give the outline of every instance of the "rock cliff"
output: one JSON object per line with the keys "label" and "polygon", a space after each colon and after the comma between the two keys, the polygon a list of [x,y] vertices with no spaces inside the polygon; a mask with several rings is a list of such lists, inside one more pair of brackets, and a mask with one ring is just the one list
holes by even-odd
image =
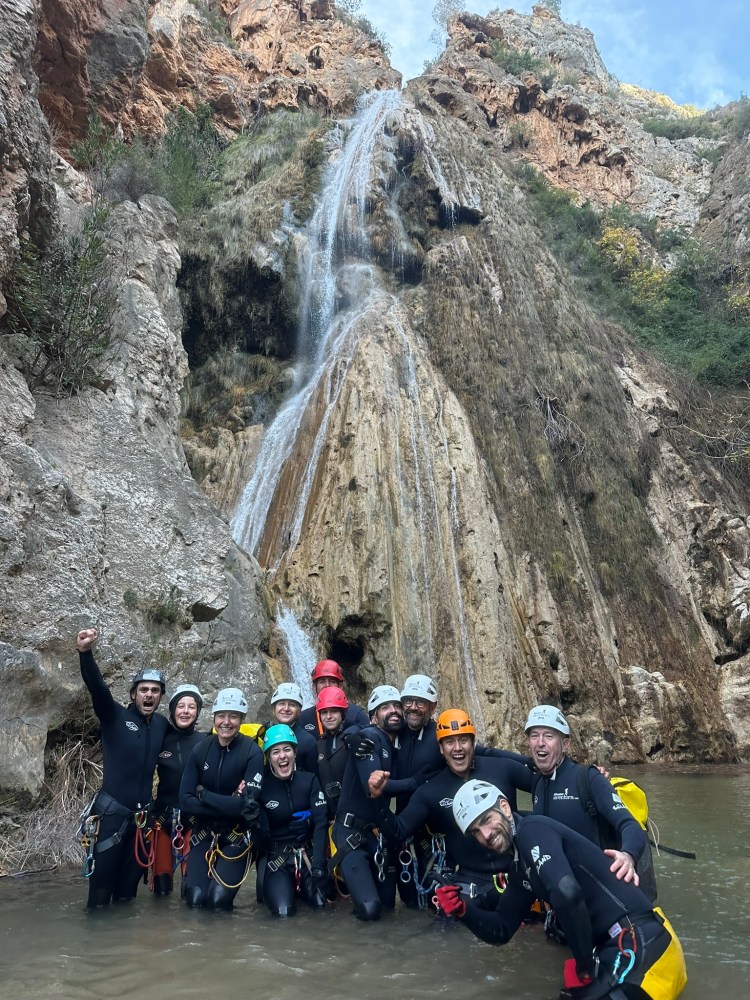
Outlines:
{"label": "rock cliff", "polygon": [[[81,727],[86,705],[70,643],[76,629],[93,622],[103,632],[99,654],[118,693],[145,656],[209,691],[228,678],[250,691],[254,710],[264,714],[269,686],[290,668],[268,618],[279,599],[294,610],[319,651],[342,661],[353,696],[418,669],[436,675],[443,704],[467,704],[490,740],[516,746],[524,712],[540,698],[563,704],[587,753],[615,760],[729,760],[750,755],[747,713],[750,655],[747,498],[745,489],[674,433],[690,403],[682,381],[584,302],[577,285],[546,246],[513,171],[520,160],[600,208],[617,204],[746,252],[742,172],[748,142],[738,143],[715,171],[694,139],[671,142],[643,131],[648,101],[612,81],[589,34],[544,12],[456,18],[445,54],[403,94],[379,44],[333,14],[328,2],[249,0],[239,4],[133,0],[10,0],[0,15],[0,289],[28,235],[40,246],[85,209],[86,183],[49,154],[82,136],[91,96],[102,118],[128,136],[157,133],[170,109],[209,102],[225,139],[247,132],[252,145],[275,115],[314,111],[324,116],[297,117],[294,152],[264,173],[246,169],[239,151],[219,200],[200,222],[210,239],[180,247],[172,208],[150,195],[114,208],[110,241],[117,306],[113,355],[102,384],[66,399],[31,391],[0,340],[0,480],[2,485],[0,655],[5,724],[0,753],[0,790],[12,803],[39,795],[50,742]],[[286,365],[277,385],[198,434],[179,436],[180,390],[189,371],[181,334],[190,348],[217,343]],[[297,422],[284,438],[262,513],[242,524],[247,492],[291,403]],[[336,213],[320,216],[329,196]]]}

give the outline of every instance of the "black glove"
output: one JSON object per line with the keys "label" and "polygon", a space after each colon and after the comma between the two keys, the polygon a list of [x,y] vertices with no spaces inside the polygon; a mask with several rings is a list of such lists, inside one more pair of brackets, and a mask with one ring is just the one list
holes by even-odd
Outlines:
{"label": "black glove", "polygon": [[357,760],[364,760],[369,758],[372,754],[375,748],[375,742],[367,736],[363,736],[358,732],[345,735],[344,742],[348,750]]}
{"label": "black glove", "polygon": [[318,892],[325,898],[330,882],[330,877],[324,864],[314,864],[310,872],[312,882],[314,891]]}
{"label": "black glove", "polygon": [[260,805],[254,795],[243,793],[243,802],[241,808],[241,817],[245,824],[250,828],[257,826],[260,816]]}

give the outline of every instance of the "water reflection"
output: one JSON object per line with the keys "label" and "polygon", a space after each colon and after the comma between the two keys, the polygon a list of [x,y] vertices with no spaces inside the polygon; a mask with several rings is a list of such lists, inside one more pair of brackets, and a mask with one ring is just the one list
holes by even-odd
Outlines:
{"label": "water reflection", "polygon": [[[420,1000],[443,995],[495,1000],[503,994],[516,1000],[556,998],[566,951],[543,941],[538,927],[523,930],[501,950],[476,941],[465,928],[405,910],[372,926],[353,921],[346,902],[319,915],[304,911],[290,921],[279,921],[256,905],[250,885],[242,888],[234,914],[212,914],[184,909],[176,898],[156,900],[144,893],[134,905],[88,914],[82,909],[86,890],[79,876],[69,875],[0,880],[0,969],[4,996],[50,997],[100,1000],[104,997],[152,998],[224,996],[250,991],[263,1000],[296,1000],[300,997],[375,1000],[393,995]],[[750,932],[747,884],[750,873],[750,825],[746,810],[750,795],[749,769],[645,771],[627,770],[645,789],[664,844],[697,852],[697,862],[664,855],[656,859],[661,901],[684,943],[690,980],[682,997],[693,1000],[713,994],[744,995],[750,970],[747,948]]]}

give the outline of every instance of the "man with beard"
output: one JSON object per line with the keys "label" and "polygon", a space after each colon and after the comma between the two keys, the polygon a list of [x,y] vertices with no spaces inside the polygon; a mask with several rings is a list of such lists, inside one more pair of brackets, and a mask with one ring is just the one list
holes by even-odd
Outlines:
{"label": "man with beard", "polygon": [[[509,867],[509,861],[464,837],[453,817],[452,807],[454,796],[466,781],[473,778],[497,781],[503,780],[510,791],[514,807],[516,789],[530,791],[534,776],[521,757],[505,754],[501,757],[475,755],[476,730],[467,713],[459,709],[451,709],[440,714],[435,725],[440,754],[445,765],[439,773],[416,789],[404,811],[395,816],[382,806],[377,820],[392,839],[404,841],[427,824],[435,839],[440,837],[445,858],[440,858],[440,874],[458,871],[463,892],[470,898],[496,894],[502,884],[497,875]],[[369,779],[369,789],[374,799],[388,788],[388,774],[383,770],[373,770]]]}
{"label": "man with beard", "polygon": [[[395,904],[396,872],[394,852],[377,830],[381,806],[370,796],[368,782],[372,772],[386,773],[391,771],[394,752],[394,743],[404,724],[400,690],[390,685],[382,685],[374,689],[368,701],[371,725],[360,732],[363,739],[352,753],[345,769],[337,812],[332,832],[336,851],[329,865],[331,874],[337,866],[351,895],[356,917],[366,921],[379,919],[383,906],[392,910]],[[386,795],[396,795],[406,787],[414,788],[415,778],[387,782],[387,777],[381,782]]]}
{"label": "man with beard", "polygon": [[[444,763],[435,734],[436,726],[433,716],[438,698],[438,692],[434,680],[427,675],[413,674],[406,678],[401,691],[401,698],[404,714],[405,725],[398,738],[395,772],[400,779],[437,774],[442,768]],[[418,906],[417,882],[424,870],[429,856],[430,839],[426,830],[420,829],[404,844],[399,855],[401,870],[397,884],[400,898],[408,906]],[[400,793],[396,799],[396,814],[401,813],[407,807],[413,790]]]}
{"label": "man with beard", "polygon": [[490,783],[474,780],[467,782],[456,794],[452,808],[458,826],[469,838],[511,863],[507,887],[494,901],[493,909],[482,909],[462,898],[459,886],[445,885],[436,888],[436,900],[444,912],[461,920],[483,941],[500,945],[509,941],[521,924],[534,898],[541,898],[554,907],[574,957],[565,963],[565,987],[560,1000],[675,1000],[687,981],[684,958],[680,943],[661,909],[654,908],[637,886],[638,878],[633,871],[612,873],[614,851],[605,852],[573,830],[549,818],[535,815],[518,817],[500,788]]}
{"label": "man with beard", "polygon": [[144,870],[136,855],[136,835],[144,836],[148,820],[155,767],[168,726],[167,720],[156,712],[166,688],[161,673],[156,669],[143,668],[132,678],[129,703],[126,708],[115,701],[93,656],[92,648],[97,638],[97,629],[90,628],[78,632],[76,639],[82,677],[91,695],[94,711],[100,723],[103,755],[103,783],[83,823],[82,832],[89,846],[88,908],[133,899]]}

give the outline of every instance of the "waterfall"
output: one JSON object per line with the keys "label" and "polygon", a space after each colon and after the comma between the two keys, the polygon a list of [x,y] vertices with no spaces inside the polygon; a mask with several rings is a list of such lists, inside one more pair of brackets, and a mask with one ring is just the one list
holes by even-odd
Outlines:
{"label": "waterfall", "polygon": [[401,97],[397,91],[382,91],[365,96],[342,144],[339,158],[329,169],[319,203],[306,229],[308,254],[301,262],[302,303],[298,350],[300,360],[292,394],[267,429],[250,478],[242,494],[231,523],[234,540],[251,553],[257,553],[281,476],[293,449],[309,405],[319,391],[326,392],[326,406],[293,508],[293,518],[288,540],[298,540],[307,499],[314,475],[328,420],[356,346],[353,342],[354,315],[346,323],[336,322],[336,282],[344,267],[367,272],[361,262],[352,264],[349,256],[366,256],[367,242],[365,218],[372,179],[374,153],[383,137],[390,115],[400,107]]}
{"label": "waterfall", "polygon": [[[463,667],[462,676],[470,715],[480,733],[484,731],[484,719],[478,692],[461,585],[457,548],[459,524],[458,505],[458,483],[455,469],[450,460],[449,444],[442,418],[442,400],[439,401],[437,424],[440,430],[446,463],[451,469],[449,506],[450,528],[447,539],[443,538],[440,526],[440,511],[435,483],[436,479],[429,438],[424,423],[425,406],[422,400],[413,351],[403,326],[399,323],[398,328],[404,342],[407,364],[407,395],[410,405],[410,441],[415,469],[415,493],[419,522],[422,565],[430,641],[429,646],[433,659],[431,591],[428,534],[430,524],[436,536],[434,548],[441,556],[447,547],[450,557],[451,574],[449,579],[444,579],[445,592],[451,594],[450,607],[459,640]],[[427,504],[430,509],[429,523],[425,516],[425,497],[422,483],[424,479],[428,493]],[[442,561],[433,570],[446,577]]]}
{"label": "waterfall", "polygon": [[300,686],[305,707],[313,705],[315,701],[311,681],[311,673],[317,661],[317,656],[306,634],[298,622],[293,610],[279,603],[276,616],[276,625],[281,633],[292,674],[292,680]]}

